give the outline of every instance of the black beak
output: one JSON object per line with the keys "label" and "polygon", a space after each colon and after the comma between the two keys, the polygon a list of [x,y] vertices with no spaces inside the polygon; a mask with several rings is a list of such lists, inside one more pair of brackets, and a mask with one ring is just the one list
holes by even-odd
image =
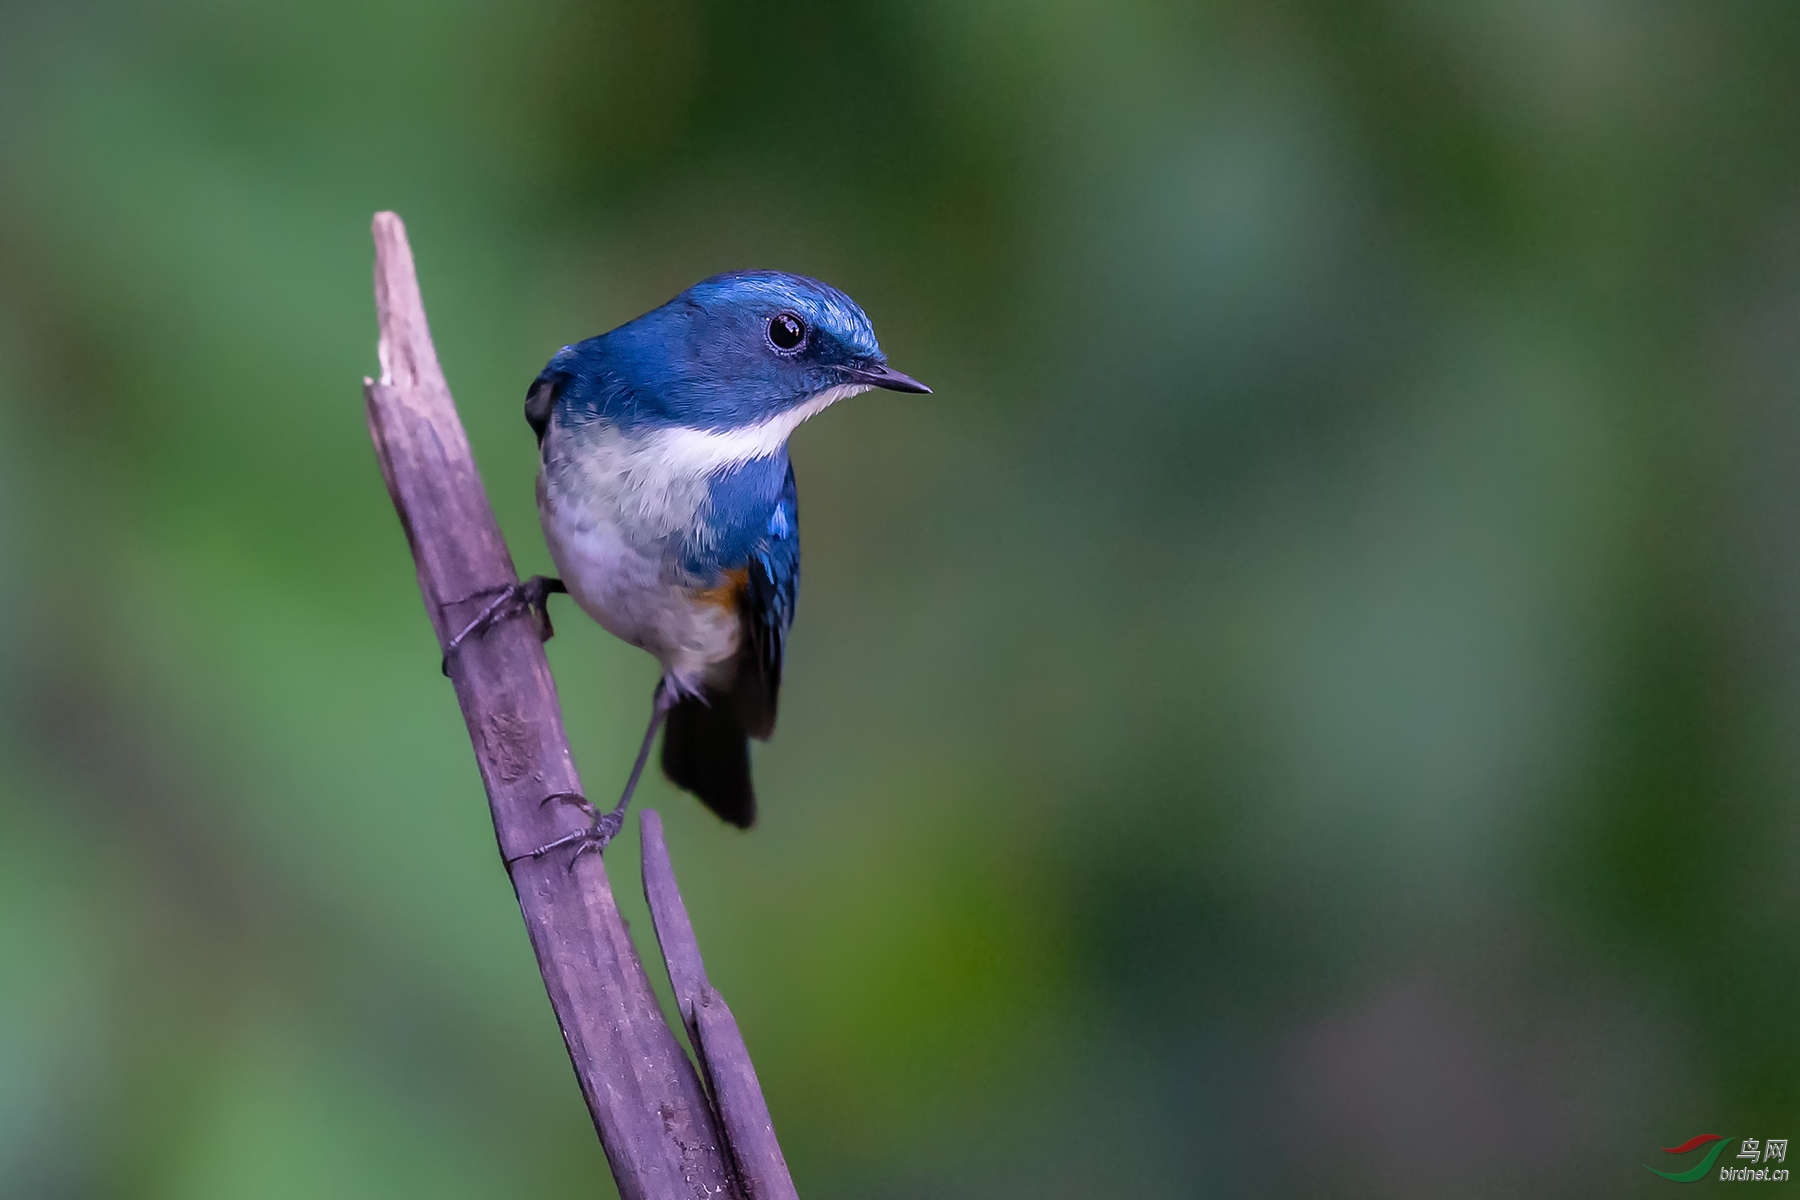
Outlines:
{"label": "black beak", "polygon": [[885,365],[864,367],[851,367],[846,370],[853,381],[880,388],[901,392],[929,394],[933,390],[926,385]]}

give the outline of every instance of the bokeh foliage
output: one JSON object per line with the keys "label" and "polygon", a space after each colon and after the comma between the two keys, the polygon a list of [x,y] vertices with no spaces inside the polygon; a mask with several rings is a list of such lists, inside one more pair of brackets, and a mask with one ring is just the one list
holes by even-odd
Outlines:
{"label": "bokeh foliage", "polygon": [[[865,304],[894,362],[939,390],[845,404],[797,437],[806,568],[780,736],[757,756],[765,820],[744,837],[653,783],[713,975],[743,1021],[803,1195],[849,1197],[1634,1195],[1658,1182],[1638,1165],[1697,1132],[1800,1134],[1800,823],[1800,8],[1752,0],[1006,3],[264,3],[11,0],[0,12],[0,1195],[42,1197],[588,1196],[610,1189],[498,864],[476,775],[362,426],[358,379],[374,368],[367,217],[391,207],[408,219],[441,354],[520,566],[542,569],[522,389],[548,355],[722,269],[770,265],[829,278]],[[654,677],[652,664],[563,609],[551,651],[580,764],[601,794],[622,776]],[[613,854],[615,885],[640,931],[632,835]]]}

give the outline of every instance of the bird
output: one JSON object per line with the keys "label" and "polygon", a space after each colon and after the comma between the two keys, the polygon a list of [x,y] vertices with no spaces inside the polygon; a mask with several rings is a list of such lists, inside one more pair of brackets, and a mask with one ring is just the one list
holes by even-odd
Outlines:
{"label": "bird", "polygon": [[875,389],[930,394],[930,387],[889,367],[867,314],[845,293],[812,277],[755,269],[715,275],[613,331],[559,349],[526,391],[525,416],[538,441],[537,508],[556,577],[536,576],[502,590],[446,647],[446,661],[462,643],[511,615],[532,614],[542,637],[551,636],[547,597],[561,592],[611,634],[654,655],[661,667],[647,729],[617,806],[602,814],[583,796],[559,792],[544,799],[577,803],[589,816],[589,826],[530,851],[533,859],[575,844],[570,866],[587,850],[602,851],[619,830],[660,728],[664,730],[662,765],[666,777],[732,826],[751,827],[757,811],[748,742],[773,734],[787,643],[799,592],[800,552],[796,481],[787,441],[802,423],[844,399]]}

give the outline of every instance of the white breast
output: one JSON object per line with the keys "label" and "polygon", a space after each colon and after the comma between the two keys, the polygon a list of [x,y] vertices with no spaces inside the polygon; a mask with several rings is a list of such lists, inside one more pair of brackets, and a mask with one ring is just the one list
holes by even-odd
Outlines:
{"label": "white breast", "polygon": [[687,578],[680,565],[680,542],[689,534],[698,534],[708,496],[708,477],[724,468],[776,453],[802,421],[840,400],[870,389],[860,384],[832,388],[757,425],[722,431],[670,427],[629,437],[601,419],[568,429],[553,419],[546,433],[538,490],[540,515],[552,558],[575,603],[613,634],[656,655],[680,687],[693,692],[712,666],[734,658],[742,631],[737,614],[695,594],[716,581]]}
{"label": "white breast", "polygon": [[710,666],[732,659],[737,649],[741,628],[736,613],[694,595],[707,581],[688,578],[680,566],[680,541],[699,519],[707,492],[704,472],[695,472],[668,451],[665,438],[628,439],[597,423],[572,432],[550,431],[538,480],[539,512],[551,556],[574,601],[609,632],[654,654],[684,691],[697,691]]}

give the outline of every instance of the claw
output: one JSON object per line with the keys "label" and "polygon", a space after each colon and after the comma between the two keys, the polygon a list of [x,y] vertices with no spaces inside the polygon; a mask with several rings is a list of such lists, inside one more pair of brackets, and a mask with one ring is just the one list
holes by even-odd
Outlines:
{"label": "claw", "polygon": [[567,869],[572,873],[582,854],[591,850],[603,854],[605,848],[618,834],[622,828],[623,819],[621,814],[614,812],[601,815],[596,818],[593,828],[584,832],[581,840],[570,860]]}
{"label": "claw", "polygon": [[[569,863],[570,872],[581,855],[591,850],[601,852],[622,829],[625,813],[644,768],[655,736],[675,701],[675,692],[666,681],[659,681],[653,696],[652,716],[630,775],[618,804],[610,812],[598,813],[584,795],[571,792],[552,793],[544,797],[539,806],[558,800],[575,804],[589,815],[590,827],[561,837],[517,858],[508,860],[508,866],[527,857],[537,859],[565,846],[577,844]],[[548,581],[559,589],[558,581]]]}
{"label": "claw", "polygon": [[540,808],[554,801],[561,801],[573,804],[585,811],[591,816],[595,816],[595,811],[590,801],[583,795],[577,792],[556,792],[545,796],[540,802]]}
{"label": "claw", "polygon": [[595,813],[590,802],[576,793],[554,793],[544,798],[543,804],[560,799],[574,801],[591,815],[590,827],[563,836],[522,855],[535,860],[563,847],[574,844],[576,848],[567,868],[572,872],[581,855],[590,851],[603,852],[605,847],[619,834],[623,824],[623,812],[618,810],[602,814]]}
{"label": "claw", "polygon": [[508,585],[447,643],[441,663],[442,672],[447,675],[449,660],[465,641],[484,632],[500,621],[524,612],[532,617],[541,640],[546,641],[555,634],[547,608],[548,596],[553,593],[566,593],[567,589],[560,579],[534,575],[528,580]]}

